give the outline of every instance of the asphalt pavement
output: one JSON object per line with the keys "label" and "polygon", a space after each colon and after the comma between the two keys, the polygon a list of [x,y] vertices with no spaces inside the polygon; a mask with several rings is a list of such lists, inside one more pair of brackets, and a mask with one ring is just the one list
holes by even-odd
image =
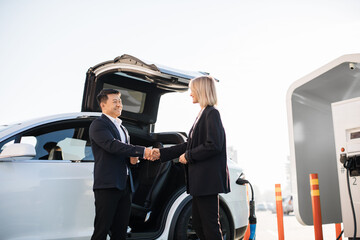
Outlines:
{"label": "asphalt pavement", "polygon": [[[257,211],[256,214],[257,219],[256,236],[256,240],[278,240],[277,216],[269,211]],[[290,213],[290,215],[283,215],[284,229],[284,239],[291,240],[306,240],[315,239],[314,230],[314,226],[305,226],[299,223],[295,217],[294,213]],[[323,240],[336,240],[335,224],[327,224],[322,227],[323,236]],[[346,240],[348,239],[343,237],[342,240]]]}

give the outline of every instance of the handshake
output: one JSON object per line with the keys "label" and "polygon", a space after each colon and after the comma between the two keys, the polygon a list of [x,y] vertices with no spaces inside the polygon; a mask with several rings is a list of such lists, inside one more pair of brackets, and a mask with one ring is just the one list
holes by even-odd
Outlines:
{"label": "handshake", "polygon": [[[160,157],[160,152],[159,148],[155,148],[151,149],[149,148],[145,148],[144,157],[144,159],[152,161],[158,160]],[[185,153],[179,157],[179,162],[183,164],[187,164],[188,161],[187,160],[185,157]],[[136,164],[138,161],[138,157],[130,157],[130,160],[131,164]]]}
{"label": "handshake", "polygon": [[152,161],[158,160],[160,157],[160,150],[157,148],[149,149],[151,148],[145,148],[145,154],[144,159]]}
{"label": "handshake", "polygon": [[[160,150],[157,148],[149,149],[151,148],[145,148],[144,157],[144,159],[152,161],[158,160],[160,157]],[[138,161],[139,157],[130,157],[130,163],[134,165],[134,164],[138,163]]]}

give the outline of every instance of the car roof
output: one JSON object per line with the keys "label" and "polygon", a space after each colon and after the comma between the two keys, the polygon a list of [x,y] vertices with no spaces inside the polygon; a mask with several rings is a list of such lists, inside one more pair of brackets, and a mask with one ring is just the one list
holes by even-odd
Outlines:
{"label": "car roof", "polygon": [[0,128],[0,141],[4,140],[5,139],[22,131],[24,131],[35,126],[37,126],[53,122],[64,120],[78,119],[85,118],[98,117],[102,114],[101,113],[95,112],[74,112],[70,113],[65,113],[45,116],[37,118],[27,120],[23,122],[14,123],[7,125],[2,131]]}

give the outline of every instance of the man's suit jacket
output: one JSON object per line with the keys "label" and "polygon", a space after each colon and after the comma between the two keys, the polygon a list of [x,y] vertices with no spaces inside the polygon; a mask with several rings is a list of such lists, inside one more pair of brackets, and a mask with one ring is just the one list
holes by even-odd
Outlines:
{"label": "man's suit jacket", "polygon": [[185,166],[187,188],[187,192],[193,196],[199,196],[210,195],[220,193],[226,193],[230,192],[229,174],[227,165],[226,146],[226,140],[225,133],[218,110],[211,106],[209,106],[204,109],[202,114],[196,125],[190,131],[188,140],[184,143],[176,145],[172,147],[160,149],[160,157],[162,162],[171,160],[179,156],[184,153],[188,162]]}
{"label": "man's suit jacket", "polygon": [[99,189],[116,188],[122,190],[126,188],[127,172],[127,168],[129,171],[129,176],[133,192],[133,188],[129,157],[143,157],[145,147],[139,146],[130,145],[128,139],[126,143],[121,142],[119,132],[114,124],[106,115],[102,114],[99,118],[95,119],[90,126],[89,132],[93,154],[95,159],[94,170],[94,183],[93,188],[94,190]]}

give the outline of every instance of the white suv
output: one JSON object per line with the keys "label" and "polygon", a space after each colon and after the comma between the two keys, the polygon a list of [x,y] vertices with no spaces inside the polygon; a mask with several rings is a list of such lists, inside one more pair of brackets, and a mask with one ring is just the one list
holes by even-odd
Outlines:
{"label": "white suv", "polygon": [[[123,55],[113,60],[105,62],[90,68],[87,73],[82,104],[82,112],[56,115],[20,123],[0,128],[0,239],[89,239],[93,231],[94,211],[94,198],[92,189],[93,179],[93,165],[94,159],[91,149],[88,132],[89,124],[101,114],[95,98],[102,88],[115,88],[121,90],[124,107],[121,118],[128,130],[133,144],[147,146],[168,146],[186,141],[186,134],[178,132],[155,133],[153,128],[156,121],[160,97],[166,93],[187,91],[190,78],[205,74],[200,72],[186,72],[146,63],[130,55]],[[141,161],[132,169],[136,190],[134,194],[130,221],[128,239],[197,239],[192,223],[191,214],[191,196],[186,194],[185,187],[183,165],[174,160],[163,164],[159,162]],[[234,183],[243,170],[229,159],[228,164],[230,173],[231,193],[220,195],[220,218],[224,239],[242,239],[248,222],[248,207],[245,187]]]}

